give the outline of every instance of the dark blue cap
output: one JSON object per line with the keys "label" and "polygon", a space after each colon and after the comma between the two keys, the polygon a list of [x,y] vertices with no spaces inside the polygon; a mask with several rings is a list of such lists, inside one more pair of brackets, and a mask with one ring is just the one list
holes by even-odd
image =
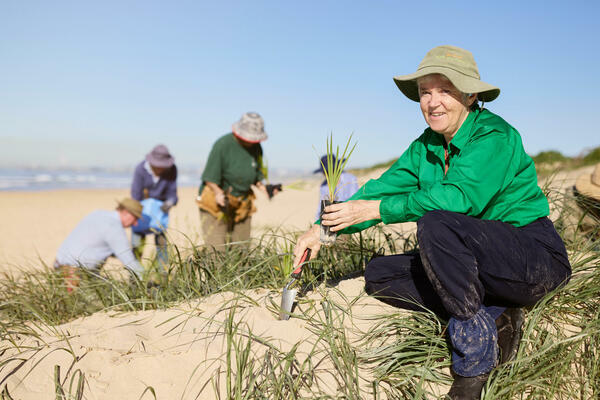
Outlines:
{"label": "dark blue cap", "polygon": [[[328,165],[328,159],[327,155],[321,156],[319,168],[316,169],[312,172],[315,173],[324,172],[324,170],[329,170]],[[336,159],[334,155],[333,154],[332,156],[332,160],[335,165]]]}

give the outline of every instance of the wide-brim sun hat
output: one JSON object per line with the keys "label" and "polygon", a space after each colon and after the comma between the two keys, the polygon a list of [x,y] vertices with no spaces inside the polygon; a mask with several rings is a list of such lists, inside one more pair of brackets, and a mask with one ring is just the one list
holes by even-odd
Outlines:
{"label": "wide-brim sun hat", "polygon": [[442,45],[434,48],[427,53],[421,62],[416,72],[408,75],[396,76],[393,78],[397,86],[405,96],[416,102],[420,101],[418,92],[417,79],[432,74],[440,74],[446,77],[460,92],[468,94],[478,94],[478,99],[485,102],[491,102],[499,96],[500,92],[499,88],[481,81],[477,65],[471,52],[467,50],[457,47],[448,45]]}
{"label": "wide-brim sun hat", "polygon": [[174,159],[165,145],[159,144],[154,147],[151,152],[146,155],[146,159],[150,165],[159,168],[171,168],[174,164]]}
{"label": "wide-brim sun hat", "polygon": [[595,166],[595,168],[591,174],[584,174],[578,177],[575,184],[575,188],[580,194],[600,201],[600,163]]}
{"label": "wide-brim sun hat", "polygon": [[232,127],[233,134],[240,139],[250,143],[259,143],[267,139],[268,136],[264,129],[264,122],[261,116],[255,112],[248,112],[243,114],[239,121],[235,122]]}
{"label": "wide-brim sun hat", "polygon": [[130,198],[124,198],[118,201],[119,208],[120,207],[126,210],[138,219],[142,218],[142,214],[143,208],[140,202],[134,199]]}

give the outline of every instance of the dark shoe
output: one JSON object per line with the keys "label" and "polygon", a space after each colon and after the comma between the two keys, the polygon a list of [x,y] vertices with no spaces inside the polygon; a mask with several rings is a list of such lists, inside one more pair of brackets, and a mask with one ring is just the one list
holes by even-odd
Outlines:
{"label": "dark shoe", "polygon": [[498,334],[498,345],[500,353],[500,358],[499,363],[502,364],[513,360],[517,354],[522,334],[522,328],[524,321],[524,314],[521,308],[508,308],[495,320]]}
{"label": "dark shoe", "polygon": [[481,395],[482,390],[486,383],[489,377],[489,373],[484,374],[472,377],[463,377],[458,375],[454,375],[454,381],[445,399],[454,400],[479,400]]}

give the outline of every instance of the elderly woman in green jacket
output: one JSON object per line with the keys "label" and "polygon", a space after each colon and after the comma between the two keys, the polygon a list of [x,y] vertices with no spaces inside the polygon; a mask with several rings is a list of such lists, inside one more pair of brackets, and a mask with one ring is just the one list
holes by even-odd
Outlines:
{"label": "elderly woman in green jacket", "polygon": [[[414,141],[393,166],[377,179],[368,182],[345,203],[328,206],[320,223],[339,233],[354,233],[381,222],[385,224],[416,221],[419,252],[374,258],[365,270],[366,292],[396,307],[417,310],[428,309],[447,319],[452,352],[452,371],[455,379],[448,395],[449,399],[478,399],[491,371],[495,366],[512,358],[517,352],[523,320],[522,306],[533,304],[570,278],[571,270],[563,243],[550,220],[548,202],[538,185],[533,160],[525,153],[519,132],[503,119],[479,105],[478,101],[491,102],[501,93],[498,88],[481,81],[476,64],[470,52],[453,46],[440,46],[429,51],[414,74],[395,77],[395,83],[406,97],[419,103],[428,128]],[[318,226],[315,225],[299,239],[294,252],[298,262],[306,248],[311,248],[313,258],[320,248]]]}

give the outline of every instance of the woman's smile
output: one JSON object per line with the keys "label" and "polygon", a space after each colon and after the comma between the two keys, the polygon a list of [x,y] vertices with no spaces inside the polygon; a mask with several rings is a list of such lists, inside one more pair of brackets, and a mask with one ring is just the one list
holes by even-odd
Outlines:
{"label": "woman's smile", "polygon": [[425,119],[431,129],[445,137],[447,142],[449,142],[465,120],[468,113],[468,105],[464,95],[444,76],[437,74],[432,74],[419,79],[418,83],[420,99],[420,106]]}

